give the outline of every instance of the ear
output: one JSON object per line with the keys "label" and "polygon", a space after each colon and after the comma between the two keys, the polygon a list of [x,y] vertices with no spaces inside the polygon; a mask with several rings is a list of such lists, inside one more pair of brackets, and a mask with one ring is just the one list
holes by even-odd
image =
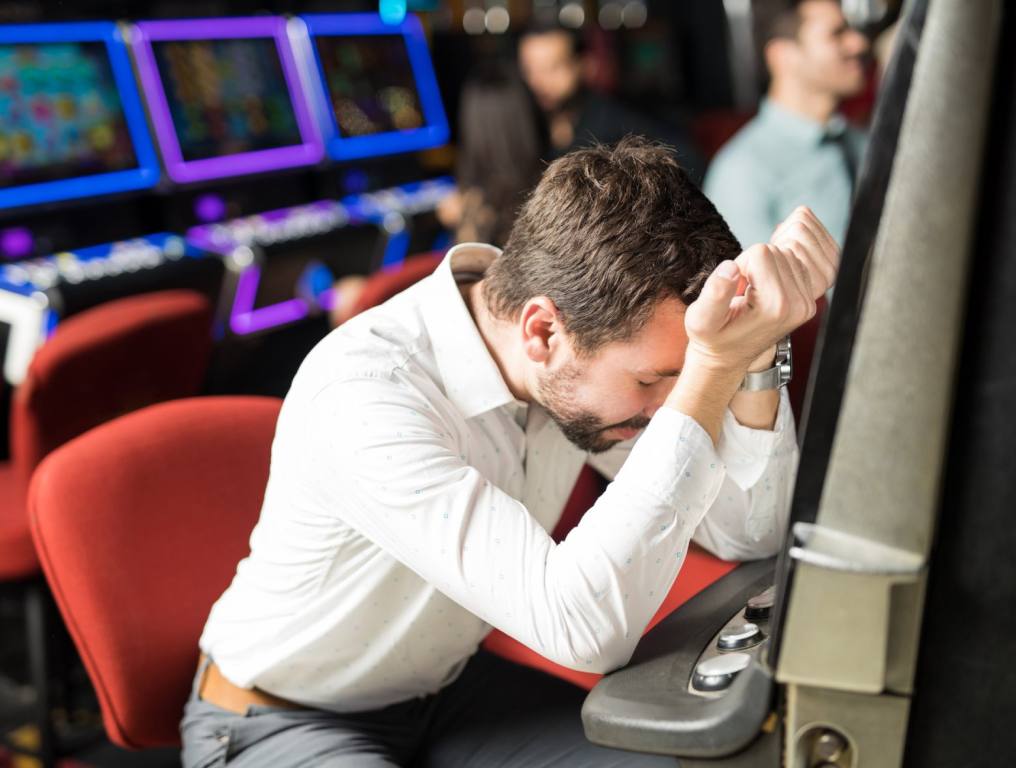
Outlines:
{"label": "ear", "polygon": [[559,312],[553,300],[545,296],[537,296],[527,301],[520,314],[519,327],[521,331],[523,350],[530,361],[541,364],[546,363],[550,357],[552,352],[560,343],[563,337],[563,326]]}
{"label": "ear", "polygon": [[765,64],[771,76],[775,77],[787,70],[796,52],[796,42],[786,38],[774,38],[765,46],[764,53]]}

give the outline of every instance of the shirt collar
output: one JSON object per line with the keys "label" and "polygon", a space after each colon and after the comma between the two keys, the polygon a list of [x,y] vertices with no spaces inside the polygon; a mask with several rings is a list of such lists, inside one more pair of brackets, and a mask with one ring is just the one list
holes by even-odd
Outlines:
{"label": "shirt collar", "polygon": [[421,305],[421,310],[430,338],[438,369],[443,381],[446,395],[467,419],[515,401],[496,364],[489,352],[462,297],[455,275],[469,272],[480,278],[502,251],[490,245],[474,243],[464,243],[451,248],[429,281],[428,292]]}
{"label": "shirt collar", "polygon": [[759,118],[766,123],[773,126],[783,135],[795,138],[805,144],[818,144],[827,138],[837,138],[846,132],[847,124],[842,115],[836,113],[824,124],[799,113],[794,112],[768,99],[763,99],[759,108]]}

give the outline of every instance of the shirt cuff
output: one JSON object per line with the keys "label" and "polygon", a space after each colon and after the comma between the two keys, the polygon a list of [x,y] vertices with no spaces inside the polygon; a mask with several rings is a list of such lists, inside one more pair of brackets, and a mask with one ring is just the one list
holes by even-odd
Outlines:
{"label": "shirt cuff", "polygon": [[784,386],[780,392],[780,398],[773,430],[754,429],[740,424],[730,409],[726,409],[718,446],[718,455],[727,467],[727,475],[743,490],[748,490],[758,482],[772,457],[786,451],[792,452],[796,444],[796,433],[787,390]]}
{"label": "shirt cuff", "polygon": [[709,508],[723,483],[725,468],[707,432],[692,418],[670,407],[662,407],[657,410],[646,429],[636,442],[616,478],[622,484],[630,484],[652,494],[670,507],[689,511],[693,508]]}

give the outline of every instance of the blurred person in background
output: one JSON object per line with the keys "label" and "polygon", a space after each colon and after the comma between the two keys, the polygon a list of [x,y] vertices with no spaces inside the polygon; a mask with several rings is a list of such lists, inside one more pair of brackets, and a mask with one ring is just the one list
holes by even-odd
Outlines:
{"label": "blurred person in background", "polygon": [[495,65],[481,72],[466,83],[461,94],[456,169],[457,191],[443,200],[438,209],[438,215],[443,225],[454,232],[456,242],[481,242],[503,247],[518,209],[527,193],[539,179],[547,143],[539,112],[524,85],[507,65]]}
{"label": "blurred person in background", "polygon": [[696,182],[701,181],[703,165],[700,154],[687,137],[676,129],[633,111],[607,96],[590,90],[583,81],[582,41],[576,33],[558,26],[532,26],[522,33],[518,46],[519,69],[547,122],[550,143],[547,159],[553,160],[575,149],[596,143],[613,144],[628,134],[637,134],[672,146],[679,162]]}
{"label": "blurred person in background", "polygon": [[[531,95],[511,67],[504,63],[495,63],[482,69],[464,85],[459,106],[459,135],[456,150],[456,190],[439,204],[436,213],[441,224],[453,233],[455,243],[478,242],[504,247],[517,211],[528,192],[539,180],[546,148],[546,132]],[[337,326],[350,319],[357,310],[367,277],[351,276],[338,281],[334,287],[338,299],[331,312],[331,325]]]}
{"label": "blurred person in background", "polygon": [[849,125],[836,110],[842,100],[860,92],[865,86],[865,57],[869,48],[867,37],[848,26],[837,0],[756,0],[752,5],[756,38],[770,77],[768,90],[757,115],[720,150],[706,174],[704,189],[742,243],[767,241],[778,223],[799,205],[808,205],[824,223],[837,242],[843,244],[855,178],[866,143],[865,133]]}

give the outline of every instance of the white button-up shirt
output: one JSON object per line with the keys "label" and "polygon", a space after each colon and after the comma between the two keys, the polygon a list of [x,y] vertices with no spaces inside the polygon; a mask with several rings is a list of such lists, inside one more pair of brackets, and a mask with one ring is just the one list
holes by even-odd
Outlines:
{"label": "white button-up shirt", "polygon": [[[301,367],[282,408],[272,451],[270,476],[259,522],[251,537],[251,554],[239,564],[234,580],[212,609],[200,644],[235,685],[258,688],[308,706],[337,711],[367,710],[437,691],[453,679],[493,626],[556,662],[583,671],[604,672],[624,664],[678,574],[691,537],[724,559],[773,555],[782,541],[797,453],[792,417],[784,394],[773,432],[741,427],[728,412],[718,450],[696,421],[668,407],[660,408],[638,440],[592,456],[569,443],[542,407],[515,401],[477,330],[457,286],[456,272],[476,279],[499,253],[493,247],[470,244],[454,247],[432,277],[335,330],[312,351]],[[614,481],[562,543],[550,537],[583,464],[587,461]]]}

